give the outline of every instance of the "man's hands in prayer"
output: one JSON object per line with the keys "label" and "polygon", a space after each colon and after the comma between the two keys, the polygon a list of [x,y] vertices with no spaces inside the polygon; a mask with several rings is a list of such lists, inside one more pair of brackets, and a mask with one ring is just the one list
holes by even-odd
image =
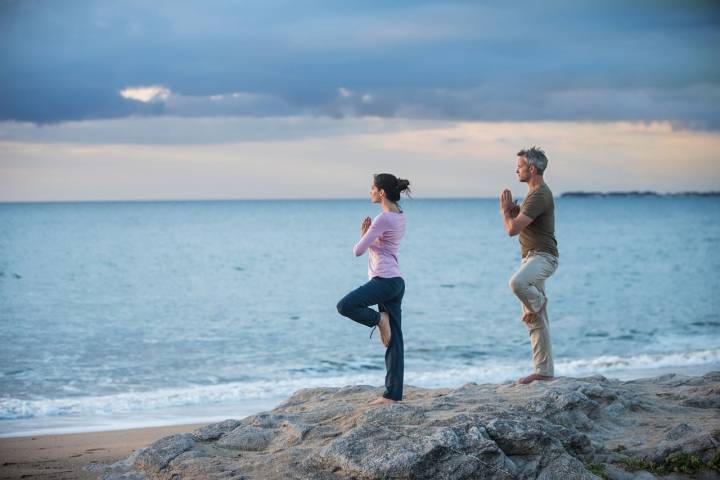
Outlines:
{"label": "man's hands in prayer", "polygon": [[520,206],[512,199],[512,195],[509,189],[504,189],[500,195],[500,206],[502,211],[507,213],[512,219],[518,216],[520,212]]}

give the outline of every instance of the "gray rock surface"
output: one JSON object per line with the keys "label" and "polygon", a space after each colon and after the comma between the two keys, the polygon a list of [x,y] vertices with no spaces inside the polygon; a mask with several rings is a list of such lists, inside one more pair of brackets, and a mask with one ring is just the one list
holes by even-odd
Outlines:
{"label": "gray rock surface", "polygon": [[631,471],[631,462],[662,463],[669,455],[685,452],[707,462],[720,458],[720,371],[697,377],[674,375],[624,382],[597,376],[586,378],[564,378],[522,386],[510,383],[478,385],[471,383],[455,389],[424,389],[407,387],[405,401],[396,405],[371,406],[367,403],[379,395],[380,389],[368,386],[304,389],[295,393],[276,409],[240,420],[229,420],[201,428],[193,432],[164,438],[117,464],[92,468],[102,479],[315,479],[324,480],[373,479],[600,479],[586,468],[591,464],[602,465],[604,477],[622,479],[686,478],[720,478],[720,472],[710,469],[696,477],[673,473],[663,478],[644,470]]}

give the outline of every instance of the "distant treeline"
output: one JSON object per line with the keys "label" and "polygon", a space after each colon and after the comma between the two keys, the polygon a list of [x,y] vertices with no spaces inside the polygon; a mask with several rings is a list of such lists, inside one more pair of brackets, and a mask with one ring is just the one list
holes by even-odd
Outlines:
{"label": "distant treeline", "polygon": [[659,193],[652,191],[628,191],[606,192],[596,192],[573,191],[561,193],[561,197],[711,197],[720,196],[720,191],[716,191],[700,192],[692,191],[669,193]]}

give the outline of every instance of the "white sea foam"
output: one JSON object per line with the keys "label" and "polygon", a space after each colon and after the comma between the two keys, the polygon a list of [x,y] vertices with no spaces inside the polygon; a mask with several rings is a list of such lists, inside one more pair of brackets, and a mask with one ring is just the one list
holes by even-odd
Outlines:
{"label": "white sea foam", "polygon": [[[167,408],[238,404],[246,401],[279,400],[301,388],[324,387],[336,387],[353,384],[364,384],[377,385],[382,381],[382,375],[377,372],[338,376],[288,378],[275,380],[195,386],[123,393],[114,395],[57,398],[47,399],[28,399],[0,398],[0,420],[29,419],[43,417],[90,416],[94,415],[107,416],[154,411],[160,412]],[[690,367],[720,363],[720,348],[691,352],[663,354],[645,354],[625,357],[611,356],[560,361],[556,365],[556,374],[564,376],[583,376],[597,374],[622,376],[622,372],[662,370],[674,367]],[[486,362],[480,365],[421,372],[409,370],[406,374],[406,384],[425,387],[454,387],[469,382],[487,383],[508,381],[527,371],[528,362],[515,361],[506,363]]]}
{"label": "white sea foam", "polygon": [[673,367],[684,367],[697,365],[714,364],[720,362],[720,348],[691,352],[680,352],[665,354],[643,354],[626,357],[611,355],[587,359],[570,360],[556,364],[557,373],[561,375],[573,376],[607,372],[611,373],[629,370],[662,369]]}
{"label": "white sea foam", "polygon": [[[663,372],[676,366],[678,370],[687,371],[687,367],[696,367],[720,364],[720,348],[699,351],[662,354],[642,354],[631,356],[605,356],[555,361],[555,374],[559,376],[571,376],[575,377],[599,374],[610,377],[628,378],[626,373],[644,376],[653,375],[653,371]],[[450,387],[467,382],[488,383],[497,383],[515,379],[522,375],[527,374],[530,367],[529,360],[502,363],[486,362],[480,365],[424,372],[406,372],[406,383],[426,387]]]}

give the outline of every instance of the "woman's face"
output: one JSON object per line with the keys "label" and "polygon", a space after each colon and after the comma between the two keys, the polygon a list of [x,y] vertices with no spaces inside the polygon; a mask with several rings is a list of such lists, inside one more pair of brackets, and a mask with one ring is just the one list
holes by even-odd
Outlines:
{"label": "woman's face", "polygon": [[373,183],[371,187],[370,196],[372,203],[380,203],[382,199],[382,195],[381,194],[382,190],[377,188],[377,186]]}

